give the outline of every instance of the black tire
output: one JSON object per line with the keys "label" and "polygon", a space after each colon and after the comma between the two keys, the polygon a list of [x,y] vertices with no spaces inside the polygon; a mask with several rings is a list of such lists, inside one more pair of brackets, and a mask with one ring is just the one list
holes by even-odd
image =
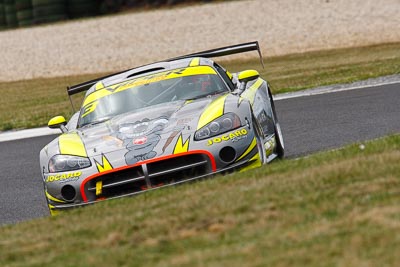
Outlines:
{"label": "black tire", "polygon": [[282,133],[281,129],[276,112],[274,103],[272,95],[270,90],[268,87],[268,91],[270,98],[270,102],[272,110],[274,122],[275,135],[276,143],[276,147],[275,151],[280,159],[284,157],[284,145]]}

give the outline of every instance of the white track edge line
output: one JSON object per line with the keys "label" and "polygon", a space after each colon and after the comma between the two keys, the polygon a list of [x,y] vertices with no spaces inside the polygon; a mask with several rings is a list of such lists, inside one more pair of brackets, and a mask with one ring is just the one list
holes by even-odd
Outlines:
{"label": "white track edge line", "polygon": [[366,85],[354,86],[342,88],[331,88],[311,89],[307,89],[302,91],[279,94],[273,97],[273,99],[277,101],[282,100],[294,98],[310,96],[337,92],[354,90],[361,89],[376,87],[386,85],[398,84],[400,81],[394,81],[390,82],[385,82],[373,84]]}

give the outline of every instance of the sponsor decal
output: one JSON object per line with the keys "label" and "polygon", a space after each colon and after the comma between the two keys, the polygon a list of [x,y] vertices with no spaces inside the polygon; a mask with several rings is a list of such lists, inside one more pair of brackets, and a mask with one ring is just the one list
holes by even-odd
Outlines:
{"label": "sponsor decal", "polygon": [[228,133],[218,137],[215,137],[211,139],[209,139],[207,145],[210,146],[216,143],[219,143],[231,140],[232,142],[236,142],[242,139],[247,138],[248,131],[244,128],[243,129]]}
{"label": "sponsor decal", "polygon": [[146,143],[147,139],[147,138],[146,136],[142,136],[144,137],[138,138],[133,140],[133,143],[136,145],[141,145]]}
{"label": "sponsor decal", "polygon": [[183,68],[172,70],[162,72],[151,75],[138,78],[131,80],[126,81],[119,84],[112,85],[106,88],[96,90],[86,97],[84,101],[83,106],[84,107],[92,102],[108,95],[135,87],[160,81],[170,79],[188,76],[192,76],[202,74],[216,74],[215,70],[208,66],[195,66],[193,67]]}
{"label": "sponsor decal", "polygon": [[273,152],[273,148],[274,149],[276,145],[275,143],[275,139],[274,138],[268,141],[264,144],[265,146],[266,151],[267,155],[269,155]]}
{"label": "sponsor decal", "polygon": [[188,151],[190,135],[183,143],[183,139],[182,134],[181,134],[178,139],[176,144],[174,148],[174,152],[172,153],[176,154],[183,153]]}
{"label": "sponsor decal", "polygon": [[119,126],[118,130],[112,134],[114,137],[122,141],[122,145],[125,146],[128,151],[125,155],[125,160],[127,165],[131,165],[143,160],[153,158],[158,154],[154,150],[155,147],[159,142],[161,138],[160,135],[168,123],[168,119],[165,117],[158,117],[160,118],[150,119],[146,118],[141,121],[139,121],[132,123],[125,123]]}
{"label": "sponsor decal", "polygon": [[124,82],[113,88],[105,88],[109,91],[112,92],[125,90],[135,86],[138,86],[152,83],[160,81],[167,79],[172,76],[173,78],[175,74],[177,77],[183,76],[184,72],[187,68],[181,68],[183,69],[178,69],[170,71],[158,73],[140,78]]}
{"label": "sponsor decal", "polygon": [[[163,154],[164,153],[166,149],[172,142],[175,137],[180,133],[181,133],[181,134],[179,138],[178,139],[180,138],[180,142],[182,143],[182,133],[181,132],[186,128],[188,129],[186,130],[190,130],[190,126],[188,124],[194,119],[192,118],[180,118],[182,119],[178,119],[176,125],[173,130],[173,131],[169,137],[168,138],[162,149]],[[181,147],[185,147],[184,146],[189,139],[189,137],[185,142]],[[178,143],[175,145],[175,149],[177,147]],[[184,151],[185,152],[188,150]]]}
{"label": "sponsor decal", "polygon": [[257,117],[257,119],[262,126],[268,119],[267,116],[265,112],[265,110],[263,110]]}
{"label": "sponsor decal", "polygon": [[185,126],[193,120],[193,118],[189,117],[187,118],[182,118],[177,120],[177,125],[185,125]]}
{"label": "sponsor decal", "polygon": [[110,163],[107,158],[106,158],[103,153],[102,157],[101,162],[100,164],[97,160],[95,160],[96,166],[99,172],[102,172],[107,171],[113,169],[112,165]]}
{"label": "sponsor decal", "polygon": [[83,172],[77,171],[79,172],[68,173],[64,173],[53,175],[51,175],[47,176],[46,182],[52,182],[59,181],[64,182],[71,181],[75,181],[79,179],[82,173]]}
{"label": "sponsor decal", "polygon": [[96,109],[99,102],[97,101],[95,101],[89,104],[84,107],[84,111],[82,117],[83,118],[87,116],[88,114],[92,113]]}

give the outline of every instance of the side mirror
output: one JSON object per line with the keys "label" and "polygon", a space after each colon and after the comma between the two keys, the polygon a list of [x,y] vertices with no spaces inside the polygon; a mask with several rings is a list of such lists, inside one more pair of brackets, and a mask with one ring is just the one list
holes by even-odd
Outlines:
{"label": "side mirror", "polygon": [[240,72],[238,75],[238,79],[241,83],[243,82],[247,83],[248,82],[256,79],[259,78],[259,74],[258,71],[254,70],[247,70]]}
{"label": "side mirror", "polygon": [[246,87],[247,82],[252,81],[259,78],[259,74],[258,71],[254,70],[247,70],[240,72],[238,75],[238,79],[240,83],[240,87],[239,88],[240,92],[244,91],[244,90]]}
{"label": "side mirror", "polygon": [[62,116],[57,116],[49,120],[48,125],[49,128],[53,129],[60,128],[63,133],[67,132],[68,131],[66,127],[64,126],[67,124],[66,119]]}

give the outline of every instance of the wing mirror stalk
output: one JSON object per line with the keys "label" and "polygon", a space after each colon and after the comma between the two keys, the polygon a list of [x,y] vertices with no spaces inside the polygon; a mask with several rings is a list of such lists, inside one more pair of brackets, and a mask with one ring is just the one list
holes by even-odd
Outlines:
{"label": "wing mirror stalk", "polygon": [[62,116],[57,116],[53,118],[48,122],[48,127],[52,129],[54,129],[58,128],[64,133],[68,132],[68,130],[66,126],[65,125],[67,124],[66,119]]}
{"label": "wing mirror stalk", "polygon": [[259,75],[258,71],[254,70],[247,70],[240,72],[238,75],[238,79],[240,83],[239,86],[238,90],[240,95],[246,88],[247,83],[250,81],[251,81],[255,80],[259,78]]}

